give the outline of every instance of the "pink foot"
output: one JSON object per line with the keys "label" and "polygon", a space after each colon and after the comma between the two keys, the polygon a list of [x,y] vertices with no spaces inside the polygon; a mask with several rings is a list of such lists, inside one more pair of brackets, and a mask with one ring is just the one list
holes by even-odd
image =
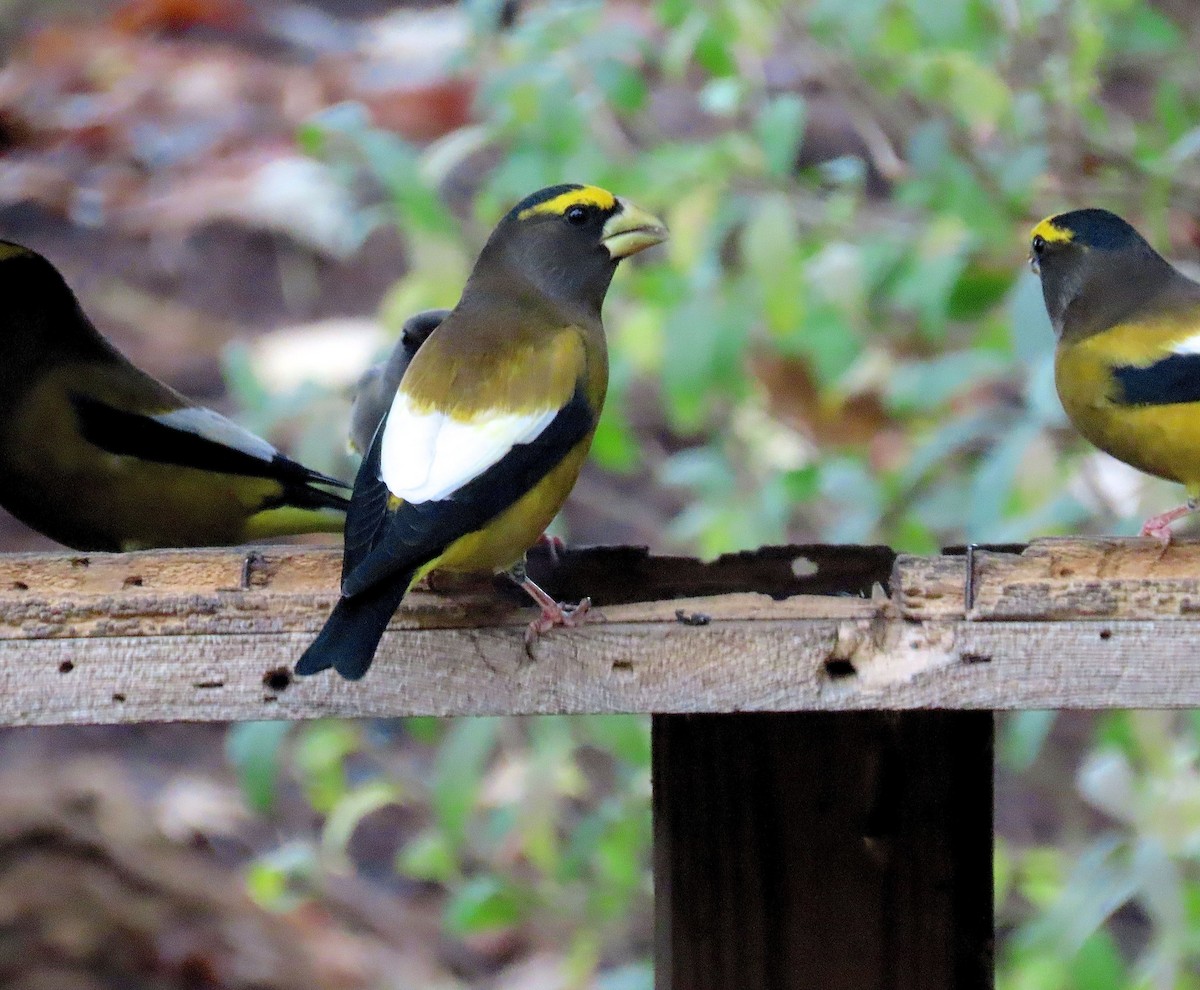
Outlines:
{"label": "pink foot", "polygon": [[593,620],[591,613],[591,598],[585,598],[576,605],[567,605],[563,603],[554,603],[549,607],[543,605],[541,615],[530,623],[526,630],[525,639],[527,647],[531,646],[544,634],[556,627],[577,628]]}
{"label": "pink foot", "polygon": [[1140,535],[1144,537],[1151,537],[1158,540],[1162,545],[1164,551],[1169,547],[1173,537],[1171,529],[1171,524],[1197,510],[1197,505],[1190,499],[1189,502],[1152,517],[1143,524]]}
{"label": "pink foot", "polygon": [[525,639],[527,653],[542,635],[556,627],[577,628],[591,621],[604,618],[598,613],[592,611],[590,598],[585,598],[574,606],[557,602],[535,583],[526,576],[519,583],[541,609],[541,615],[530,623],[526,630]]}

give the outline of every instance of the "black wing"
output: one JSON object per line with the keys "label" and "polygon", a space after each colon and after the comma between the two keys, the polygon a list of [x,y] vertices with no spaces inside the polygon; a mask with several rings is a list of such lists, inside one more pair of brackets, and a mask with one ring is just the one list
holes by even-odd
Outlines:
{"label": "black wing", "polygon": [[514,446],[503,458],[444,500],[421,503],[401,503],[394,509],[388,510],[390,494],[380,476],[379,465],[383,431],[382,423],[358,474],[347,519],[342,584],[342,595],[353,596],[394,575],[414,572],[462,536],[475,531],[518,501],[595,428],[595,414],[583,393],[577,388],[572,398],[533,441]]}
{"label": "black wing", "polygon": [[1119,393],[1114,399],[1115,404],[1127,406],[1148,406],[1200,402],[1200,354],[1175,353],[1146,367],[1128,366],[1117,366],[1112,369],[1112,374],[1119,387]]}
{"label": "black wing", "polygon": [[189,429],[153,417],[116,408],[89,396],[74,394],[72,398],[82,436],[90,443],[112,454],[219,473],[263,478],[277,481],[286,486],[291,504],[312,507],[347,508],[346,500],[340,496],[307,487],[314,484],[348,487],[345,483],[304,466],[282,455],[269,444],[216,413],[199,407],[186,408],[183,414],[195,418]]}

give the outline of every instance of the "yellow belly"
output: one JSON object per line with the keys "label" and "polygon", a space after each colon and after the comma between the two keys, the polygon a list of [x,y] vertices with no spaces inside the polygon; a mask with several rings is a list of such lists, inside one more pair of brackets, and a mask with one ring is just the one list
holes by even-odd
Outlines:
{"label": "yellow belly", "polygon": [[1187,485],[1190,492],[1200,488],[1200,402],[1149,406],[1125,406],[1113,404],[1110,399],[1111,380],[1108,366],[1081,346],[1061,352],[1055,360],[1056,384],[1065,412],[1079,432],[1098,448],[1143,472]]}
{"label": "yellow belly", "polygon": [[591,436],[578,445],[528,493],[482,528],[455,541],[437,558],[419,571],[414,581],[433,570],[465,572],[502,571],[517,563],[542,534],[562,506],[574,485],[588,452]]}

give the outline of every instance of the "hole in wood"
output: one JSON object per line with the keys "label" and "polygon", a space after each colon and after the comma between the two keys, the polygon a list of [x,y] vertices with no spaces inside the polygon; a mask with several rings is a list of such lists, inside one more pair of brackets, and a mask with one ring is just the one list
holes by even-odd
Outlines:
{"label": "hole in wood", "polygon": [[11,590],[18,591],[25,591],[29,590],[29,586],[25,582],[19,581],[13,581],[10,586]]}
{"label": "hole in wood", "polygon": [[60,674],[66,674],[71,672],[74,668],[73,662],[69,660],[64,660],[59,665],[58,669]]}
{"label": "hole in wood", "polygon": [[818,565],[806,556],[799,556],[792,561],[791,568],[794,576],[801,578],[816,575],[819,569]]}
{"label": "hole in wood", "polygon": [[123,579],[123,587],[139,587],[143,586],[143,578],[139,576],[129,576]]}
{"label": "hole in wood", "polygon": [[633,667],[632,661],[627,659],[618,659],[613,662],[612,667],[613,671],[620,671],[624,672],[628,671],[632,671]]}
{"label": "hole in wood", "polygon": [[1099,634],[1099,639],[1106,641],[1112,638],[1112,631],[1108,629],[1102,629]]}
{"label": "hole in wood", "polygon": [[992,656],[973,652],[965,652],[961,654],[961,659],[964,664],[969,664],[990,663],[992,660]]}
{"label": "hole in wood", "polygon": [[124,703],[126,699],[126,695],[123,693],[114,693],[112,696],[112,701],[115,703]]}
{"label": "hole in wood", "polygon": [[825,661],[824,666],[826,674],[833,680],[838,680],[852,677],[857,675],[857,671],[854,665],[850,660],[839,658],[830,658]]}
{"label": "hole in wood", "polygon": [[270,690],[279,692],[287,689],[290,685],[292,681],[292,674],[289,668],[283,666],[267,671],[262,678],[263,685]]}
{"label": "hole in wood", "polygon": [[218,689],[222,688],[226,685],[223,680],[209,680],[207,681],[195,682],[193,686],[197,689]]}
{"label": "hole in wood", "polygon": [[73,568],[86,568],[90,566],[90,560],[86,557],[76,557],[71,559],[70,563]]}

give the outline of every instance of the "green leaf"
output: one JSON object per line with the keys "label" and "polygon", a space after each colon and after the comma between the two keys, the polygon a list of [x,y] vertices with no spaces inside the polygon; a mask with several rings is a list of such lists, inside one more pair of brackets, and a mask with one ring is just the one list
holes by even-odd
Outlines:
{"label": "green leaf", "polygon": [[361,747],[361,729],[353,723],[335,720],[325,720],[306,726],[299,733],[295,750],[295,758],[305,793],[314,810],[323,813],[330,812],[346,791],[346,782],[343,764],[346,757]]}
{"label": "green leaf", "polygon": [[613,395],[611,391],[593,437],[591,455],[602,468],[613,473],[626,474],[633,472],[640,463],[639,444],[637,436],[628,420],[624,403],[619,402],[620,395]]}
{"label": "green leaf", "polygon": [[1098,930],[1085,940],[1069,966],[1069,972],[1076,986],[1084,990],[1125,990],[1128,986],[1125,963],[1111,935],[1106,930]]}
{"label": "green leaf", "polygon": [[415,740],[425,745],[431,745],[435,743],[441,738],[444,720],[436,717],[426,716],[410,716],[404,719],[405,728],[410,736]]}
{"label": "green leaf", "polygon": [[417,880],[448,884],[458,873],[459,865],[443,834],[434,829],[427,829],[404,845],[396,856],[396,869],[403,874]]}
{"label": "green leaf", "polygon": [[1007,363],[999,356],[986,351],[967,350],[947,352],[927,360],[903,362],[893,370],[887,381],[884,394],[890,409],[900,413],[932,410],[941,406],[958,393],[996,377],[1007,368]]}
{"label": "green leaf", "polygon": [[311,844],[290,842],[254,860],[246,871],[246,890],[251,899],[267,910],[283,912],[293,910],[307,899],[317,874],[317,858]]}
{"label": "green leaf", "polygon": [[1050,710],[1033,710],[1014,713],[1004,717],[999,749],[1001,764],[1014,773],[1027,771],[1039,755],[1057,716],[1057,712]]}
{"label": "green leaf", "polygon": [[226,737],[226,756],[236,769],[243,796],[249,806],[257,812],[267,812],[274,806],[280,758],[280,749],[293,724],[283,721],[244,722],[231,727]]}
{"label": "green leaf", "polygon": [[948,315],[951,319],[959,321],[979,320],[1002,302],[1014,283],[1017,274],[1009,267],[990,267],[977,263],[969,263],[954,286],[948,301]]}
{"label": "green leaf", "polygon": [[322,851],[331,864],[332,868],[346,870],[350,868],[346,853],[350,840],[358,826],[365,817],[387,806],[403,803],[403,794],[398,784],[378,779],[359,786],[345,793],[335,804],[327,816],[322,834]]}
{"label": "green leaf", "polygon": [[999,537],[1005,508],[1012,497],[1016,480],[1030,445],[1039,433],[1036,424],[1020,423],[999,441],[984,458],[975,473],[970,489],[970,509],[968,525],[968,538],[978,542],[987,542]]}
{"label": "green leaf", "polygon": [[453,893],[443,912],[444,922],[448,930],[459,937],[510,927],[519,922],[523,914],[521,897],[516,889],[495,876],[479,876],[468,881]]}
{"label": "green leaf", "polygon": [[738,70],[737,61],[732,49],[732,38],[714,23],[710,21],[698,39],[693,52],[696,61],[713,76],[718,77],[735,76]]}
{"label": "green leaf", "polygon": [[793,504],[811,501],[819,494],[820,486],[820,467],[816,463],[786,472],[781,478],[788,501]]}
{"label": "green leaf", "polygon": [[754,124],[755,135],[763,150],[767,173],[777,178],[782,178],[792,174],[803,139],[806,116],[806,104],[801,96],[794,94],[783,94],[769,101],[759,111]]}
{"label": "green leaf", "polygon": [[1132,10],[1132,23],[1127,26],[1121,37],[1121,50],[1126,57],[1148,58],[1161,57],[1180,48],[1185,39],[1179,27],[1166,16],[1150,6],[1136,5]]}
{"label": "green leaf", "polygon": [[583,737],[592,745],[610,754],[632,767],[646,771],[650,765],[651,750],[650,741],[650,718],[640,715],[609,714],[605,715],[584,715],[576,718]]}
{"label": "green leaf", "polygon": [[441,743],[436,761],[431,799],[435,815],[450,848],[457,851],[465,838],[467,821],[477,802],[479,789],[489,756],[494,748],[501,721],[496,718],[459,718],[452,722]]}
{"label": "green leaf", "polygon": [[1020,937],[1028,944],[1045,946],[1048,952],[1068,957],[1074,955],[1088,938],[1098,931],[1111,915],[1135,896],[1139,886],[1127,860],[1119,854],[1121,843],[1116,837],[1107,836],[1095,841],[1075,860],[1071,871],[1049,909],[1023,930]]}
{"label": "green leaf", "polygon": [[629,113],[639,110],[646,103],[648,92],[645,80],[633,67],[617,59],[606,59],[598,64],[594,70],[597,82],[612,105],[618,110]]}
{"label": "green leaf", "polygon": [[994,840],[993,863],[993,880],[994,910],[996,915],[1000,915],[1007,899],[1015,871],[1015,865],[1007,842],[1003,836],[997,835]]}

